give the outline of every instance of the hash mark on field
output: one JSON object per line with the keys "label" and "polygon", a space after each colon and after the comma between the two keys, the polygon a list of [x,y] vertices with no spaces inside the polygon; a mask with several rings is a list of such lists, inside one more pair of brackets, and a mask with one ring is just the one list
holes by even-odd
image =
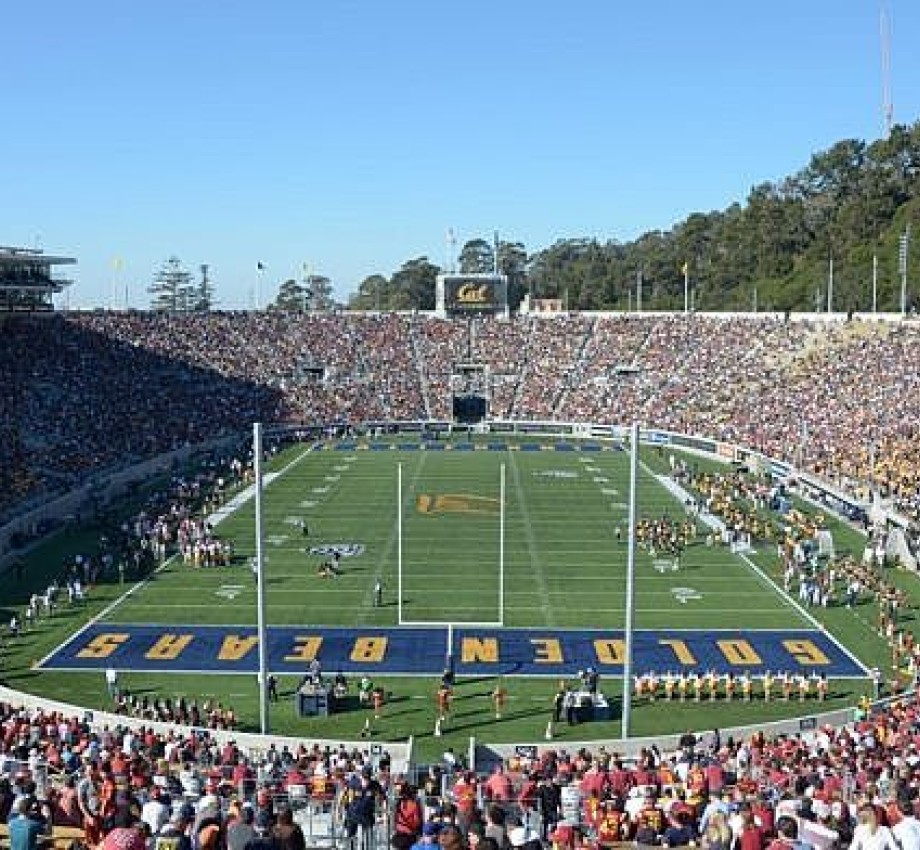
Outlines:
{"label": "hash mark on field", "polygon": [[608,496],[615,496],[619,494],[619,490],[612,488],[602,488],[601,491],[602,494]]}
{"label": "hash mark on field", "polygon": [[324,486],[322,487],[315,487],[311,489],[314,494],[326,494],[329,490],[329,486]]}
{"label": "hash mark on field", "polygon": [[337,474],[333,475],[326,475],[324,480],[328,482],[337,482],[340,480],[341,476]]}
{"label": "hash mark on field", "polygon": [[300,507],[307,509],[316,507],[317,502],[313,500],[305,500],[300,502]]}
{"label": "hash mark on field", "polygon": [[333,467],[334,471],[339,472],[344,472],[349,470],[349,466],[345,464],[338,464]]}
{"label": "hash mark on field", "polygon": [[526,545],[539,595],[543,603],[542,608],[545,614],[546,626],[551,627],[555,626],[555,618],[548,594],[545,576],[534,534],[529,512],[523,490],[515,453],[511,452],[509,456],[509,460],[512,479],[517,492],[523,523]]}
{"label": "hash mark on field", "polygon": [[607,477],[601,476],[595,476],[593,479],[594,482],[599,484],[604,483],[608,483],[609,479]]}

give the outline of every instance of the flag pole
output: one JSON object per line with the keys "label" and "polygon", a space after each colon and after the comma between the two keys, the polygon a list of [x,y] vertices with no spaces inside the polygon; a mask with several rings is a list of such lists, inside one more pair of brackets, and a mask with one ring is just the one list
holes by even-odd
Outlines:
{"label": "flag pole", "polygon": [[255,534],[256,556],[257,601],[259,664],[258,685],[259,683],[260,727],[261,734],[267,734],[269,730],[268,652],[268,643],[266,625],[265,577],[264,570],[262,491],[263,487],[262,466],[262,423],[253,423],[253,447],[255,490]]}
{"label": "flag pole", "polygon": [[637,508],[638,468],[639,452],[639,424],[634,422],[631,429],[630,481],[629,502],[629,523],[627,541],[627,573],[623,673],[621,723],[621,737],[624,741],[629,738],[630,730],[633,669],[633,631],[634,609]]}
{"label": "flag pole", "polygon": [[686,261],[683,266],[684,286],[684,310],[685,314],[688,314],[690,310],[689,287],[689,265]]}

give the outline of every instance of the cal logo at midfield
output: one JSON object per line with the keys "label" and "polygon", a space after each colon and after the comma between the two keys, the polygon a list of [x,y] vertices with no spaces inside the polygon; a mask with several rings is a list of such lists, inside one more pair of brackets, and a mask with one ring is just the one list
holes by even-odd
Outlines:
{"label": "cal logo at midfield", "polygon": [[497,514],[499,510],[499,503],[498,499],[476,495],[464,494],[420,494],[417,500],[417,509],[419,513],[426,514],[452,513],[469,514]]}

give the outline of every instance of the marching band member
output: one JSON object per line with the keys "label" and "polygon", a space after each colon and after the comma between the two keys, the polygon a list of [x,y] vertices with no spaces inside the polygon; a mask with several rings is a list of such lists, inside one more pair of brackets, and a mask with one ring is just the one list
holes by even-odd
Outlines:
{"label": "marching band member", "polygon": [[788,702],[791,698],[793,684],[791,676],[786,672],[781,673],[781,689],[783,697],[783,700]]}
{"label": "marching band member", "polygon": [[663,679],[665,699],[669,702],[673,701],[676,681],[674,676],[671,672],[667,672]]}
{"label": "marching band member", "polygon": [[826,673],[822,673],[818,677],[816,685],[818,699],[822,702],[826,700],[828,689],[828,682]]}
{"label": "marching band member", "polygon": [[743,700],[746,702],[752,702],[752,693],[753,689],[752,684],[752,678],[745,670],[740,679],[740,683]]}
{"label": "marching band member", "polygon": [[694,701],[698,703],[702,698],[704,683],[703,675],[698,670],[694,675],[693,679],[694,697]]}
{"label": "marching band member", "polygon": [[808,697],[811,683],[809,677],[803,673],[798,676],[799,701],[804,702]]}

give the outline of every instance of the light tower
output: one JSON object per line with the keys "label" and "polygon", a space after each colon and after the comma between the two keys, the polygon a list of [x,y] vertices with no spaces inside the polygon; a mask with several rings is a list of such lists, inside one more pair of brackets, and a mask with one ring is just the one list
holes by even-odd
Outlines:
{"label": "light tower", "polygon": [[882,95],[883,129],[885,138],[889,138],[893,124],[893,104],[891,84],[891,42],[892,26],[891,17],[888,7],[887,0],[881,0],[879,9],[880,23],[881,56]]}

